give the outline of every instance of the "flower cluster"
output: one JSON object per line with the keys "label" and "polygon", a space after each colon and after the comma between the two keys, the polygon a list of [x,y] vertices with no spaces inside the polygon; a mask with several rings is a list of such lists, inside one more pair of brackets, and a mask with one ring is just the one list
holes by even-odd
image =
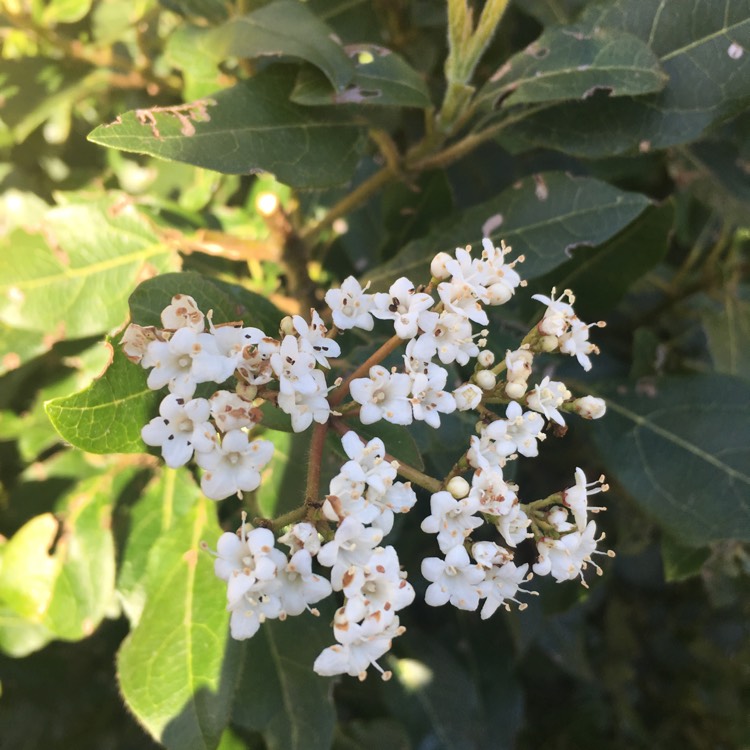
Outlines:
{"label": "flower cluster", "polygon": [[[273,453],[271,442],[249,435],[260,428],[269,407],[289,415],[293,431],[301,432],[316,422],[304,504],[280,520],[259,520],[219,539],[214,568],[226,583],[233,638],[253,637],[264,620],[318,611],[310,606],[333,594],[340,598],[332,623],[335,642],[318,656],[313,667],[321,675],[349,674],[364,679],[370,666],[390,676],[378,663],[404,629],[397,614],[416,597],[393,547],[382,543],[393,527],[395,514],[410,511],[418,499],[412,483],[430,490],[430,510],[420,528],[435,538],[441,555],[423,559],[420,571],[427,582],[426,604],[476,610],[485,618],[519,600],[533,574],[561,581],[581,579],[589,565],[602,572],[592,559],[601,540],[591,516],[604,508],[588,506],[588,497],[608,489],[603,476],[591,483],[577,467],[573,486],[538,500],[522,502],[520,488],[503,474],[509,461],[538,458],[540,445],[548,434],[564,435],[566,413],[594,419],[605,415],[605,402],[591,395],[574,398],[567,386],[550,374],[534,379],[535,357],[557,351],[575,357],[586,371],[597,348],[589,340],[590,326],[575,316],[572,292],[533,297],[546,305],[543,317],[516,348],[498,356],[487,347],[488,306],[504,305],[524,283],[508,258],[511,248],[484,240],[477,256],[468,247],[437,255],[431,264],[432,281],[424,288],[401,276],[384,292],[371,293],[351,276],[325,294],[327,313],[311,312],[309,321],[297,315],[282,319],[277,339],[241,323],[213,324],[211,313],[204,315],[190,296],[176,295],[161,316],[162,328],[129,325],[122,342],[126,355],[149,371],[147,382],[152,389],[168,388],[157,416],[141,431],[145,443],[159,447],[168,466],[182,466],[192,458],[204,470],[200,486],[214,500],[256,489]],[[351,420],[370,426],[382,420],[401,426],[421,421],[438,430],[443,414],[475,410],[481,418],[461,457],[441,481],[391,458],[381,438],[362,440]],[[327,384],[326,374],[341,351],[335,337],[349,329],[373,330],[376,320],[390,321],[394,336],[346,379]],[[320,465],[327,429],[339,432],[346,460],[329,482],[327,493],[319,500]],[[385,368],[382,360],[403,345],[402,367]],[[515,564],[516,550],[534,545],[533,561]],[[447,368],[470,373],[464,379],[451,374]]]}

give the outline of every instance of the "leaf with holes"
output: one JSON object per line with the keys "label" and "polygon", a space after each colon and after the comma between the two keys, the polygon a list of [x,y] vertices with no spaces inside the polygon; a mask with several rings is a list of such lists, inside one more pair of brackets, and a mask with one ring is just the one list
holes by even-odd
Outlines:
{"label": "leaf with holes", "polygon": [[146,585],[146,602],[138,624],[120,648],[117,661],[117,674],[122,695],[128,707],[153,737],[171,750],[206,750],[217,746],[222,732],[228,723],[232,697],[238,675],[240,645],[229,637],[225,585],[215,577],[211,558],[201,550],[202,539],[215,543],[221,532],[216,520],[215,504],[202,498],[159,539],[150,554]]}
{"label": "leaf with holes", "polygon": [[746,108],[750,101],[750,2],[746,0],[685,0],[679,3],[670,3],[663,0],[640,0],[636,4],[609,0],[589,6],[578,20],[578,25],[585,28],[616,29],[636,36],[652,49],[669,80],[662,91],[644,96],[611,98],[596,94],[585,102],[565,103],[531,116],[506,131],[507,135],[526,144],[558,149],[572,154],[594,158],[663,148],[696,140],[712,127]]}
{"label": "leaf with holes", "polygon": [[596,27],[592,29],[576,26],[552,28],[522,51],[507,61],[478,93],[476,103],[481,110],[491,111],[501,99],[503,107],[526,104],[588,98],[596,91],[605,91],[609,97],[632,96],[656,92],[662,89],[667,81],[667,77],[660,67],[658,59],[646,44],[632,34]]}
{"label": "leaf with holes", "polygon": [[452,252],[455,247],[467,245],[480,246],[483,234],[489,236],[498,247],[501,239],[514,248],[513,257],[523,254],[526,260],[518,269],[523,278],[533,278],[553,269],[567,260],[571,249],[584,245],[595,246],[609,239],[641,214],[650,203],[649,199],[640,194],[624,192],[596,179],[574,177],[556,171],[525,179],[489,201],[469,209],[423,238],[409,244],[390,261],[366,276],[376,290],[385,289],[398,277],[404,275],[415,279],[428,278],[430,261],[439,250]]}
{"label": "leaf with holes", "polygon": [[639,505],[680,541],[695,545],[726,538],[750,541],[750,387],[742,380],[722,375],[697,375],[682,377],[662,377],[636,385],[628,381],[597,390],[596,395],[607,398],[608,410],[606,418],[593,423],[595,439],[610,471]]}
{"label": "leaf with holes", "polygon": [[431,106],[428,90],[423,79],[402,57],[385,48],[375,45],[360,44],[345,47],[354,62],[354,75],[350,84],[343,89],[335,89],[314,68],[303,68],[298,77],[290,99],[300,104],[311,106],[334,104],[354,104],[426,108]]}
{"label": "leaf with holes", "polygon": [[249,174],[264,171],[273,173],[279,181],[297,188],[327,187],[345,182],[354,172],[359,156],[362,130],[328,108],[308,108],[289,102],[296,71],[285,66],[274,66],[247,80],[204,99],[180,106],[138,110],[124,114],[111,124],[99,126],[88,137],[98,144],[127,151],[148,154],[164,159],[191,164],[227,174]]}

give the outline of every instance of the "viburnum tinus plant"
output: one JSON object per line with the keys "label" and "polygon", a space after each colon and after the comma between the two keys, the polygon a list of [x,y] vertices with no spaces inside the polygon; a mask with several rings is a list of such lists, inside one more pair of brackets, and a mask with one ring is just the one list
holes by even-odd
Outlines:
{"label": "viburnum tinus plant", "polygon": [[[322,650],[312,668],[321,675],[349,674],[364,680],[371,665],[387,680],[393,675],[377,662],[404,631],[397,613],[414,601],[415,594],[393,546],[386,542],[396,514],[409,512],[418,501],[412,483],[430,491],[430,512],[421,523],[421,531],[435,535],[441,556],[424,558],[420,572],[429,583],[424,596],[427,605],[476,610],[482,601],[481,616],[484,620],[512,602],[526,608],[517,596],[536,593],[522,585],[536,574],[586,584],[584,572],[589,565],[601,572],[592,555],[614,553],[596,549],[604,538],[589,515],[605,508],[588,506],[588,497],[608,489],[603,477],[589,483],[582,468],[575,468],[575,484],[541,499],[523,498],[522,488],[505,478],[504,469],[519,456],[539,458],[538,444],[551,428],[564,434],[566,413],[593,419],[605,416],[605,401],[593,396],[574,397],[563,382],[533,373],[535,354],[558,353],[575,357],[586,371],[597,348],[588,338],[591,327],[574,313],[572,291],[533,298],[547,306],[540,320],[514,349],[496,353],[487,347],[488,319],[485,307],[504,305],[524,283],[515,267],[524,257],[508,262],[511,248],[484,238],[480,254],[472,255],[470,246],[434,256],[427,286],[400,276],[386,292],[369,294],[353,276],[325,293],[326,319],[312,308],[309,321],[298,315],[283,318],[278,331],[267,331],[204,314],[190,295],[176,294],[161,313],[161,327],[130,324],[120,342],[127,357],[148,371],[148,388],[170,391],[141,433],[144,443],[159,448],[166,463],[174,469],[193,460],[202,469],[201,488],[207,497],[218,501],[258,490],[266,467],[273,471],[273,443],[254,434],[264,423],[263,405],[289,415],[294,433],[313,428],[305,494],[298,508],[274,519],[257,518],[220,537],[215,550],[215,574],[226,582],[232,637],[241,640],[254,636],[264,621],[320,612],[311,606],[336,592],[340,600],[332,621],[335,644]],[[444,477],[434,478],[391,456],[383,440],[361,438],[361,427],[383,421],[406,427],[419,420],[439,430],[442,413],[476,411],[476,433],[467,437],[466,451]],[[372,331],[376,319],[392,323],[394,335],[349,374],[328,382],[327,373],[341,352],[337,334],[355,328]],[[320,486],[322,455],[327,430],[338,432],[347,459],[324,491]],[[536,545],[534,562],[516,564],[513,552],[524,543]],[[474,367],[467,381],[450,374],[443,364]],[[386,356],[403,349],[401,366],[383,367]],[[203,397],[195,395],[202,384],[211,384]]]}

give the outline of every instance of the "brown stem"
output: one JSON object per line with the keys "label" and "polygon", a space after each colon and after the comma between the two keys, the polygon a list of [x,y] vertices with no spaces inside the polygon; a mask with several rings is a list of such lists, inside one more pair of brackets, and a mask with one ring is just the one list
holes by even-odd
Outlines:
{"label": "brown stem", "polygon": [[349,388],[352,380],[367,374],[372,366],[377,365],[405,341],[399,337],[395,335],[387,341],[363,363],[358,367],[347,377],[333,394],[330,400],[331,407],[334,408],[340,404],[349,392]]}
{"label": "brown stem", "polygon": [[321,424],[316,424],[313,430],[308,460],[306,492],[305,493],[305,504],[309,517],[317,509],[319,502],[319,491],[322,457],[328,426],[328,422]]}
{"label": "brown stem", "polygon": [[278,530],[287,525],[303,520],[307,513],[307,506],[301,506],[274,519],[258,518],[253,518],[253,525],[257,527],[264,527],[273,530]]}

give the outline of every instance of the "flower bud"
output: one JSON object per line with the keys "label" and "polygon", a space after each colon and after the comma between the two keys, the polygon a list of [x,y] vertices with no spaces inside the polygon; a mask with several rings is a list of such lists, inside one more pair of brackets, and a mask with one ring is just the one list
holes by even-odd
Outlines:
{"label": "flower bud", "polygon": [[252,401],[257,397],[258,387],[255,385],[251,385],[239,382],[238,382],[235,389],[237,394],[248,401]]}
{"label": "flower bud", "polygon": [[533,361],[533,353],[528,349],[519,349],[514,351],[507,350],[505,360],[507,371],[506,377],[508,381],[525,383],[531,373],[531,365]]}
{"label": "flower bud", "polygon": [[606,412],[606,404],[604,400],[600,398],[589,395],[574,401],[572,405],[576,413],[586,419],[597,419],[603,417]]}
{"label": "flower bud", "polygon": [[484,370],[477,372],[475,377],[477,385],[485,391],[493,389],[496,384],[496,376],[491,370]]}
{"label": "flower bud", "polygon": [[510,382],[506,384],[505,392],[508,397],[515,400],[521,399],[525,394],[528,386],[522,382]]}
{"label": "flower bud", "polygon": [[446,488],[455,499],[461,499],[467,496],[470,490],[470,486],[466,479],[459,476],[455,476],[450,480],[446,486]]}
{"label": "flower bud", "polygon": [[279,329],[281,334],[288,335],[296,335],[296,331],[294,325],[293,320],[291,316],[285,316],[280,323]]}
{"label": "flower bud", "polygon": [[480,388],[473,384],[464,384],[452,393],[456,403],[456,407],[458,411],[465,411],[476,408],[481,401],[482,396],[482,392]]}
{"label": "flower bud", "polygon": [[557,337],[553,335],[544,335],[539,341],[539,346],[542,352],[552,352],[556,350],[559,345],[559,341]]}
{"label": "flower bud", "polygon": [[480,366],[484,368],[490,368],[494,363],[495,357],[492,351],[488,350],[483,350],[478,354],[477,360]]}
{"label": "flower bud", "polygon": [[433,277],[440,280],[449,278],[451,274],[446,267],[446,263],[452,259],[448,253],[444,252],[439,252],[433,259],[431,263],[430,270]]}

